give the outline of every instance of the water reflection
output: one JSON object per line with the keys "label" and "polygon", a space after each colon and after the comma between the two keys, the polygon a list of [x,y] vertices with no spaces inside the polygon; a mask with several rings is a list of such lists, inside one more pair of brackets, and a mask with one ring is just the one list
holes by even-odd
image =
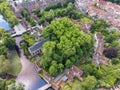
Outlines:
{"label": "water reflection", "polygon": [[9,24],[4,20],[2,15],[0,13],[0,27],[5,29],[6,31],[9,30],[10,30]]}

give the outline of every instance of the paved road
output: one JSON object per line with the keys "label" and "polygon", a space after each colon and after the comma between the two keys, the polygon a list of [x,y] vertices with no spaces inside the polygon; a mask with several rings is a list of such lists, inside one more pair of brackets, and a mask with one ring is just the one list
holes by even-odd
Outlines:
{"label": "paved road", "polygon": [[[16,79],[17,82],[22,82],[25,86],[25,90],[36,90],[40,87],[44,85],[45,85],[45,83],[39,76],[36,69],[35,68],[34,64],[29,61],[25,56],[22,50],[20,50],[21,54],[20,55],[20,60],[22,67],[21,71],[18,75]],[[19,45],[19,42],[22,40],[21,37],[16,37],[16,44]]]}

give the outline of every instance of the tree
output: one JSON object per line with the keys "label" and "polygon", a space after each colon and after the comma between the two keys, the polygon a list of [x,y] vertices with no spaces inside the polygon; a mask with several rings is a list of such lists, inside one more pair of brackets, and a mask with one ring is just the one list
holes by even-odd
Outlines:
{"label": "tree", "polygon": [[33,26],[35,26],[35,22],[33,18],[30,18],[29,22],[30,20],[30,25]]}
{"label": "tree", "polygon": [[56,4],[48,6],[45,8],[45,11],[49,11],[51,9],[56,9],[62,7],[61,4],[62,3],[56,3]]}
{"label": "tree", "polygon": [[83,69],[85,76],[92,75],[94,72],[94,67],[93,69],[94,65],[90,64],[86,64],[88,65],[84,65],[80,67]]}
{"label": "tree", "polygon": [[33,18],[31,18],[29,13],[27,9],[22,9],[21,13],[24,18],[25,16],[25,19],[29,22],[31,26],[35,26],[35,22]]}
{"label": "tree", "polygon": [[22,9],[21,13],[23,17],[28,18],[29,14],[27,10],[26,9]]}
{"label": "tree", "polygon": [[15,39],[12,38],[10,34],[6,33],[3,33],[2,36],[2,41],[5,46],[9,49],[14,49],[15,47]]}
{"label": "tree", "polygon": [[57,68],[54,66],[50,66],[49,71],[50,74],[54,76],[57,74]]}
{"label": "tree", "polygon": [[64,65],[60,63],[58,66],[60,72],[62,72],[64,68]]}
{"label": "tree", "polygon": [[40,65],[46,70],[48,70],[49,64],[50,66],[50,59],[49,61],[50,58],[43,56],[42,55],[42,60],[40,61]]}
{"label": "tree", "polygon": [[45,18],[43,17],[41,17],[38,22],[39,24],[40,25],[44,23],[45,22]]}
{"label": "tree", "polygon": [[21,48],[22,48],[25,55],[28,56],[29,54],[28,47],[26,43],[21,43]]}
{"label": "tree", "polygon": [[53,61],[51,57],[53,53],[51,52],[54,52],[55,48],[55,42],[48,42],[50,41],[46,42],[43,46],[43,50],[42,50],[44,54],[41,59],[42,59],[40,63],[44,68],[44,69],[48,69],[46,68],[50,66],[50,62],[52,62]]}
{"label": "tree", "polygon": [[[80,83],[75,85],[75,84],[72,90],[83,90],[83,88],[81,86]],[[71,89],[70,90],[71,90]]]}
{"label": "tree", "polygon": [[1,44],[0,42],[1,50],[4,49],[5,49],[5,50],[3,50],[4,55],[6,52],[6,49],[5,48],[12,49],[16,48],[15,47],[15,39],[11,37],[12,36],[8,33],[3,30],[5,29],[0,28],[0,36]]}
{"label": "tree", "polygon": [[111,62],[113,63],[111,64],[119,64],[120,63],[120,59],[118,58],[112,58]]}
{"label": "tree", "polygon": [[9,23],[10,27],[13,27],[14,25],[18,24],[18,20],[15,15],[13,11],[11,10],[10,6],[6,0],[5,1],[0,3],[0,12],[4,17],[5,20]]}
{"label": "tree", "polygon": [[8,90],[8,86],[13,83],[15,83],[15,80],[11,79],[9,80],[5,79],[1,79],[0,77],[0,90]]}
{"label": "tree", "polygon": [[7,60],[2,54],[0,57],[0,74],[2,74],[7,73],[10,69],[11,65],[9,60]]}
{"label": "tree", "polygon": [[2,38],[2,34],[4,33],[4,29],[2,28],[0,28],[0,41]]}
{"label": "tree", "polygon": [[[92,47],[93,43],[92,37],[90,35],[86,34],[79,29],[79,27],[74,24],[67,18],[61,18],[57,20],[51,22],[51,24],[46,27],[43,31],[42,34],[43,32],[43,37],[45,38],[49,38],[50,41],[44,43],[42,51],[43,51],[43,55],[42,62],[47,61],[48,65],[44,64],[46,65],[45,68],[47,71],[52,65],[53,67],[52,61],[56,61],[57,65],[61,65],[61,66],[63,65],[65,69],[65,67],[69,67],[74,63],[75,63],[76,60],[83,55],[83,51],[84,53]],[[59,73],[60,68],[56,68]],[[42,65],[44,65],[43,63]]]}
{"label": "tree", "polygon": [[6,88],[6,80],[2,80],[0,77],[0,90],[5,90]]}
{"label": "tree", "polygon": [[13,83],[8,86],[8,90],[25,90],[24,87],[25,86],[21,83],[15,84],[17,83]]}
{"label": "tree", "polygon": [[112,44],[113,41],[114,43],[114,41],[119,39],[120,35],[117,31],[113,31],[115,32],[110,32],[109,35],[106,36],[105,39],[107,42]]}
{"label": "tree", "polygon": [[29,43],[27,45],[31,46],[35,43],[35,39],[34,36],[29,33],[26,33],[22,35],[22,37],[26,43]]}
{"label": "tree", "polygon": [[[108,34],[109,33],[105,31],[108,31],[106,29],[109,25],[110,24],[105,21],[101,19],[99,20],[95,20],[93,25],[91,26],[90,30],[92,33],[96,32],[100,32],[104,35]],[[106,33],[105,34],[105,32],[106,32]]]}
{"label": "tree", "polygon": [[120,75],[119,71],[120,73],[119,67],[120,69],[120,64],[115,64],[117,65],[107,66],[109,67],[103,66],[100,67],[105,71],[105,75],[106,76],[102,77],[102,79],[106,84],[108,84],[109,87],[113,86],[117,81],[117,80],[120,76]]}
{"label": "tree", "polygon": [[114,48],[108,48],[103,51],[105,52],[103,52],[106,57],[110,58],[110,59],[118,57],[117,56],[117,50]]}
{"label": "tree", "polygon": [[81,83],[83,84],[81,84],[84,89],[87,90],[92,90],[96,87],[97,83],[97,81],[95,77],[93,76],[88,76],[86,77],[84,82]]}
{"label": "tree", "polygon": [[5,2],[3,1],[8,1],[6,0],[1,0],[0,3]]}
{"label": "tree", "polygon": [[69,59],[67,60],[65,65],[67,66],[65,67],[70,67],[72,63],[71,62]]}
{"label": "tree", "polygon": [[7,49],[4,45],[0,45],[0,55],[4,55],[7,56]]}

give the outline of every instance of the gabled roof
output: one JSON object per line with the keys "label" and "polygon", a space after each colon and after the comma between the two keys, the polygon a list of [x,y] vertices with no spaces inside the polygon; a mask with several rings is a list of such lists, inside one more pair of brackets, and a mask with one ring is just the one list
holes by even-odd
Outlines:
{"label": "gabled roof", "polygon": [[29,48],[30,51],[33,52],[41,48],[42,48],[43,44],[50,39],[47,39],[49,38],[45,39],[41,41],[36,43],[30,47]]}

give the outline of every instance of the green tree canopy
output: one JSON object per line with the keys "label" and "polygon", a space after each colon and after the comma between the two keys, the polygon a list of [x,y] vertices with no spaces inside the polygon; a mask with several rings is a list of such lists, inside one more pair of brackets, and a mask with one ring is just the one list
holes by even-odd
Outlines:
{"label": "green tree canopy", "polygon": [[15,80],[11,79],[9,80],[5,79],[1,79],[0,77],[0,90],[8,90],[8,85],[13,84],[11,83],[15,83]]}
{"label": "green tree canopy", "polygon": [[[57,20],[51,22],[51,24],[44,29],[42,33],[43,33],[43,37],[45,38],[49,38],[51,40],[47,42],[43,45],[43,50],[42,50],[43,52],[42,59],[40,64],[44,67],[44,69],[48,70],[49,67],[50,69],[51,65],[53,70],[53,68],[52,61],[56,61],[57,65],[59,65],[61,66],[54,69],[57,69],[57,71],[62,71],[64,65],[65,67],[69,67],[80,57],[88,50],[92,47],[93,43],[93,40],[91,36],[87,34],[86,34],[80,30],[80,28],[71,22],[70,19],[66,18],[61,18]],[[49,70],[49,74],[50,72],[52,70]],[[62,68],[59,68],[61,67],[62,65]]]}
{"label": "green tree canopy", "polygon": [[95,86],[97,85],[97,81],[95,77],[93,76],[88,76],[86,77],[84,82],[82,82],[82,86],[84,89],[82,90],[94,90]]}
{"label": "green tree canopy", "polygon": [[99,20],[95,20],[93,25],[91,26],[90,30],[92,33],[96,32],[100,32],[104,35],[108,34],[108,30],[106,30],[106,27],[110,26],[109,23],[108,23],[105,21],[101,19]]}
{"label": "green tree canopy", "polygon": [[24,87],[25,86],[21,83],[19,83],[15,84],[17,83],[13,83],[9,85],[8,86],[8,90],[25,90]]}
{"label": "green tree canopy", "polygon": [[0,55],[4,55],[7,56],[7,49],[4,45],[0,45]]}
{"label": "green tree canopy", "polygon": [[7,22],[8,20],[9,25],[12,27],[17,24],[18,24],[18,20],[13,12],[10,7],[7,1],[5,0],[3,1],[5,2],[1,2],[4,0],[0,1],[0,12],[4,17]]}
{"label": "green tree canopy", "polygon": [[15,39],[11,37],[11,35],[5,32],[3,32],[2,35],[2,39],[1,39],[3,44],[9,49],[14,49],[15,47]]}
{"label": "green tree canopy", "polygon": [[7,73],[10,69],[10,61],[6,59],[2,54],[0,57],[0,74],[2,74]]}
{"label": "green tree canopy", "polygon": [[0,55],[4,55],[7,56],[7,50],[10,49],[14,49],[15,47],[15,39],[12,38],[11,35],[6,32],[5,32],[3,28],[0,28]]}

